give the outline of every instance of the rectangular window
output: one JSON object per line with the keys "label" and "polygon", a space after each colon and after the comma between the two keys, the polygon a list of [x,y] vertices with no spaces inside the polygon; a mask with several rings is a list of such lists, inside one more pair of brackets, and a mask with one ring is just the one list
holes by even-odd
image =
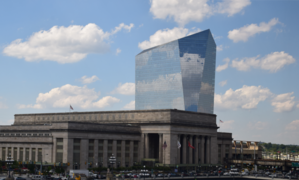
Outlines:
{"label": "rectangular window", "polygon": [[34,148],[32,149],[31,158],[32,162],[35,162],[36,161],[35,157],[36,153],[36,149]]}
{"label": "rectangular window", "polygon": [[24,153],[23,148],[20,148],[19,152],[20,150],[19,155],[19,160],[21,161],[25,160],[23,159],[23,155]]}
{"label": "rectangular window", "polygon": [[13,153],[13,158],[16,162],[17,160],[17,148],[14,148]]}
{"label": "rectangular window", "polygon": [[2,160],[5,161],[6,159],[6,148],[4,146],[2,149]]}
{"label": "rectangular window", "polygon": [[99,166],[102,166],[103,160],[103,147],[104,141],[102,140],[98,140],[98,160]]}
{"label": "rectangular window", "polygon": [[36,161],[41,162],[42,160],[42,148],[38,148],[38,160]]}
{"label": "rectangular window", "polygon": [[125,144],[125,166],[128,166],[129,165],[130,155],[130,141],[126,141]]}
{"label": "rectangular window", "polygon": [[56,162],[59,163],[59,162],[62,163],[63,161],[63,138],[57,138],[56,141]]}
{"label": "rectangular window", "polygon": [[80,146],[81,140],[79,139],[74,139],[73,154],[73,162],[75,166],[80,164]]}
{"label": "rectangular window", "polygon": [[94,162],[94,158],[93,160],[94,154],[94,140],[89,140],[89,144],[88,157],[88,163],[90,163]]}
{"label": "rectangular window", "polygon": [[230,145],[227,145],[226,143],[225,148],[225,158],[228,158],[229,157],[229,153]]}
{"label": "rectangular window", "polygon": [[29,161],[29,148],[26,148],[25,151],[25,161]]}
{"label": "rectangular window", "polygon": [[133,161],[136,162],[138,161],[138,141],[134,141],[134,145],[133,154]]}

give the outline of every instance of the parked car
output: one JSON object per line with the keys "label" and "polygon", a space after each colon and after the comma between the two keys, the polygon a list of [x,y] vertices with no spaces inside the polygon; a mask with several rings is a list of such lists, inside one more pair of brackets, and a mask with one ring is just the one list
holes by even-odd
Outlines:
{"label": "parked car", "polygon": [[16,177],[15,180],[27,180],[25,178],[21,177]]}

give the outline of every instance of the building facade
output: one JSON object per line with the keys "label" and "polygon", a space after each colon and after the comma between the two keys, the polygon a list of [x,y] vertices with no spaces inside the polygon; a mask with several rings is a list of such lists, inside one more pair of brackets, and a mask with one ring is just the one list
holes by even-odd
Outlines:
{"label": "building facade", "polygon": [[[212,114],[190,112],[170,109],[164,109],[162,110],[109,111],[84,112],[62,113],[24,114],[16,114],[14,122],[11,126],[0,126],[0,156],[2,160],[12,157],[13,159],[26,164],[31,162],[64,166],[67,170],[72,169],[85,169],[89,167],[110,167],[109,158],[113,153],[116,158],[116,162],[115,167],[127,167],[139,164],[145,164],[153,161],[155,166],[167,166],[174,167],[177,165],[183,166],[214,165],[222,163],[225,157],[232,157],[232,133],[217,133],[216,115]],[[164,143],[168,144],[166,148],[161,148]],[[196,148],[193,149],[188,146],[189,143]],[[178,149],[178,141],[182,146]]]}
{"label": "building facade", "polygon": [[232,155],[232,159],[236,159],[241,160],[239,159],[245,160],[262,159],[262,148],[263,147],[259,146],[259,142],[255,141],[250,141],[234,140],[232,143],[232,148],[233,150]]}
{"label": "building facade", "polygon": [[216,44],[209,29],[177,40],[161,45],[145,50],[138,54],[135,59],[135,110],[152,109],[176,109],[188,111],[209,113],[213,115],[214,97],[215,69],[216,53]]}

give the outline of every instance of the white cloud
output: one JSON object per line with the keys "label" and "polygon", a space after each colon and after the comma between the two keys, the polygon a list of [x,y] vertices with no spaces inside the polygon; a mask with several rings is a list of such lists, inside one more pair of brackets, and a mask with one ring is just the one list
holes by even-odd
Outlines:
{"label": "white cloud", "polygon": [[75,110],[79,108],[83,109],[92,108],[102,108],[113,105],[114,104],[118,102],[120,102],[120,100],[114,97],[109,96],[103,97],[104,98],[98,100],[99,96],[100,96],[100,92],[97,92],[93,89],[89,89],[85,86],[82,87],[70,85],[71,84],[67,84],[61,87],[51,89],[49,92],[45,93],[39,93],[39,94],[36,100],[36,104],[32,105],[31,104],[27,105],[18,105],[19,109],[26,108],[33,108],[37,109],[52,108],[64,108],[68,109],[71,104]]}
{"label": "white cloud", "polygon": [[135,108],[135,101],[131,101],[131,102],[127,104],[122,108],[127,109],[134,110]]}
{"label": "white cloud", "polygon": [[264,57],[259,59],[259,55],[255,57],[244,58],[240,60],[237,59],[233,60],[231,66],[235,68],[240,71],[247,71],[251,69],[252,68],[258,68],[272,72],[276,72],[281,69],[286,65],[294,63],[296,61],[292,56],[287,53],[286,53],[283,51],[279,52],[274,52],[269,54]]}
{"label": "white cloud", "polygon": [[118,32],[123,29],[130,31],[134,26],[133,24],[127,25],[122,23],[110,32],[104,32],[100,27],[92,23],[90,23],[85,26],[73,25],[67,27],[61,26],[54,26],[48,30],[42,30],[33,34],[27,41],[22,42],[22,39],[18,39],[12,42],[11,44],[4,48],[3,53],[9,56],[16,57],[20,59],[24,58],[25,60],[30,62],[37,61],[46,60],[55,61],[62,64],[67,63],[72,63],[77,62],[81,60],[91,53],[105,53],[109,51],[110,47],[110,39],[112,35]]}
{"label": "white cloud", "polygon": [[277,18],[272,18],[268,23],[262,22],[259,25],[255,24],[246,25],[238,29],[234,29],[234,30],[228,32],[228,38],[232,40],[236,43],[237,42],[242,41],[246,42],[247,41],[249,37],[251,37],[262,32],[266,32],[270,31],[272,27],[279,23],[279,22]]}
{"label": "white cloud", "polygon": [[290,93],[280,94],[273,98],[272,101],[271,105],[275,107],[274,112],[284,112],[293,110],[295,106],[294,96],[292,96],[293,94],[293,92]]}
{"label": "white cloud", "polygon": [[94,82],[98,80],[101,80],[95,75],[94,75],[91,77],[84,76],[80,78],[80,81],[84,84],[89,84]]}
{"label": "white cloud", "polygon": [[251,129],[262,130],[266,128],[267,126],[268,128],[268,123],[267,122],[263,122],[259,121],[254,123],[253,122],[249,122],[248,125],[249,128]]}
{"label": "white cloud", "polygon": [[229,58],[225,58],[223,61],[226,63],[223,65],[219,65],[216,69],[217,72],[220,72],[228,68],[228,63],[229,65],[230,59]]}
{"label": "white cloud", "polygon": [[169,18],[169,19],[173,18],[175,22],[176,22],[182,26],[192,21],[201,22],[203,19],[218,13],[223,14],[227,14],[229,17],[239,12],[247,6],[251,4],[250,0],[224,0],[220,2],[214,3],[213,1],[205,0],[162,0],[164,1],[158,0],[151,0],[151,6],[150,11],[156,19],[165,19]]}
{"label": "white cloud", "polygon": [[296,107],[299,108],[299,104],[298,103]]}
{"label": "white cloud", "polygon": [[299,130],[299,120],[295,120],[293,121],[287,125],[286,125],[285,129],[288,130]]}
{"label": "white cloud", "polygon": [[227,84],[227,80],[223,81],[222,81],[218,84],[222,87]]}
{"label": "white cloud", "polygon": [[272,96],[272,94],[268,88],[263,88],[260,86],[248,86],[244,85],[243,87],[234,91],[231,89],[227,90],[223,95],[219,94],[215,94],[214,105],[215,103],[215,108],[226,109],[234,109],[234,110],[239,108],[246,109],[251,109],[256,108],[259,103],[266,100],[268,98]]}
{"label": "white cloud", "polygon": [[119,83],[119,86],[110,93],[114,94],[118,94],[129,95],[134,95],[135,93],[135,83],[123,83],[125,84]]}
{"label": "white cloud", "polygon": [[218,51],[222,51],[223,49],[223,45],[220,45],[216,47],[217,52]]}
{"label": "white cloud", "polygon": [[157,30],[154,34],[150,36],[149,41],[147,41],[147,40],[140,43],[138,43],[138,47],[143,50],[146,49],[156,46],[172,41],[186,36],[189,32],[190,31],[186,28],[180,28],[176,27],[172,29]]}
{"label": "white cloud", "polygon": [[222,121],[224,122],[219,124],[220,128],[220,131],[223,130],[233,129],[233,125],[235,121],[233,120],[230,120],[226,121]]}
{"label": "white cloud", "polygon": [[117,48],[116,50],[116,54],[117,56],[120,52],[121,54],[121,49]]}

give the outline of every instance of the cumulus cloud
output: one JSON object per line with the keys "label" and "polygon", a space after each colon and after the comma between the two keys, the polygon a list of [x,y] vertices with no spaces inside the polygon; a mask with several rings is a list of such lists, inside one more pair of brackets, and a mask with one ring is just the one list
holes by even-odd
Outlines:
{"label": "cumulus cloud", "polygon": [[191,21],[200,22],[204,19],[213,15],[218,14],[225,14],[229,16],[233,16],[235,14],[240,12],[247,6],[251,4],[250,0],[225,0],[215,3],[213,1],[205,0],[175,0],[177,1],[169,0],[151,0],[151,6],[150,11],[156,19],[168,19],[166,18],[172,19],[176,22],[181,26],[183,26]]}
{"label": "cumulus cloud", "polygon": [[293,121],[287,125],[286,125],[285,129],[288,130],[299,130],[299,120],[295,120]]}
{"label": "cumulus cloud", "polygon": [[135,101],[131,101],[131,102],[127,104],[122,108],[127,109],[134,110],[135,108]]}
{"label": "cumulus cloud", "polygon": [[219,65],[216,69],[217,72],[220,72],[228,68],[228,67],[230,60],[229,58],[225,58],[223,61],[226,63],[222,65]]}
{"label": "cumulus cloud", "polygon": [[84,76],[80,78],[80,81],[84,84],[89,84],[94,82],[98,80],[101,80],[95,75],[94,75],[91,77]]}
{"label": "cumulus cloud", "polygon": [[116,54],[117,56],[120,52],[121,54],[121,49],[117,48],[116,50]]}
{"label": "cumulus cloud", "polygon": [[134,26],[134,24],[126,25],[122,23],[110,32],[104,32],[100,27],[92,23],[90,23],[85,26],[73,25],[67,27],[61,26],[54,26],[48,30],[42,30],[33,34],[27,41],[22,41],[22,39],[18,39],[10,43],[11,44],[4,48],[3,53],[8,56],[16,57],[20,59],[24,59],[29,62],[45,60],[54,61],[64,64],[65,63],[72,63],[77,62],[81,60],[91,53],[105,53],[109,51],[110,47],[110,39],[112,35],[118,32],[123,29],[130,31]]}
{"label": "cumulus cloud", "polygon": [[259,121],[257,122],[250,122],[248,123],[248,127],[251,129],[261,130],[265,129],[268,125],[268,123],[267,122],[263,122]]}
{"label": "cumulus cloud", "polygon": [[222,81],[218,84],[222,87],[227,84],[227,80],[223,81]]}
{"label": "cumulus cloud", "polygon": [[138,47],[143,50],[146,49],[156,46],[172,41],[186,36],[189,32],[190,31],[186,28],[180,28],[176,27],[172,29],[165,29],[156,31],[153,35],[152,34],[147,42],[147,40],[140,43],[138,43]]}
{"label": "cumulus cloud", "polygon": [[295,97],[293,96],[293,92],[289,93],[286,93],[277,95],[271,92],[268,88],[264,88],[260,86],[248,86],[244,85],[243,87],[234,91],[234,90],[230,89],[226,91],[223,95],[221,94],[215,94],[214,97],[214,102],[215,108],[224,109],[231,109],[235,110],[239,108],[244,109],[251,109],[256,108],[259,103],[268,99],[271,101],[271,104],[274,108],[273,112],[277,112],[279,113],[283,112],[292,111],[295,107],[295,100],[294,102]]}
{"label": "cumulus cloud", "polygon": [[234,29],[234,30],[228,32],[228,38],[232,40],[236,43],[237,42],[241,41],[245,42],[251,37],[262,32],[266,32],[270,31],[272,27],[279,23],[278,19],[276,18],[272,18],[268,23],[262,22],[259,25],[255,24],[246,25],[238,29]]}
{"label": "cumulus cloud", "polygon": [[100,99],[99,100],[100,92],[96,92],[94,89],[90,89],[85,86],[82,87],[70,85],[71,84],[67,84],[61,87],[51,89],[49,92],[45,93],[39,93],[39,94],[36,100],[36,104],[32,105],[31,104],[27,105],[18,105],[18,108],[22,109],[23,108],[33,108],[37,109],[52,108],[68,108],[70,104],[71,105],[75,108],[87,109],[88,108],[102,108],[110,106],[116,103],[120,102],[120,100],[114,97],[108,96],[104,97]]}
{"label": "cumulus cloud", "polygon": [[230,89],[226,91],[223,95],[219,94],[215,94],[214,105],[215,103],[215,108],[224,109],[234,109],[234,110],[239,108],[246,109],[251,109],[256,108],[259,103],[266,100],[268,98],[272,96],[272,94],[268,88],[264,88],[260,86],[248,86],[244,85],[243,87],[234,91],[234,90]]}
{"label": "cumulus cloud", "polygon": [[135,83],[123,83],[125,84],[119,83],[118,87],[111,92],[113,94],[117,94],[130,95],[134,95],[135,93]]}
{"label": "cumulus cloud", "polygon": [[231,66],[235,68],[240,71],[247,71],[251,69],[252,68],[257,68],[265,70],[267,70],[273,73],[278,71],[284,67],[286,65],[291,64],[295,62],[295,60],[292,56],[287,53],[286,53],[283,51],[279,52],[274,52],[269,54],[262,58],[259,58],[259,55],[255,57],[244,58],[240,60],[237,59],[233,60]]}
{"label": "cumulus cloud", "polygon": [[233,129],[233,125],[235,121],[233,120],[230,120],[226,121],[222,121],[224,122],[219,124],[220,128],[220,130],[224,130]]}
{"label": "cumulus cloud", "polygon": [[275,107],[274,112],[285,112],[293,110],[295,106],[295,100],[294,102],[295,97],[293,96],[293,92],[290,93],[280,94],[273,98],[272,101],[271,105]]}
{"label": "cumulus cloud", "polygon": [[220,45],[216,47],[217,52],[218,51],[222,51],[223,50],[223,46],[221,45]]}

